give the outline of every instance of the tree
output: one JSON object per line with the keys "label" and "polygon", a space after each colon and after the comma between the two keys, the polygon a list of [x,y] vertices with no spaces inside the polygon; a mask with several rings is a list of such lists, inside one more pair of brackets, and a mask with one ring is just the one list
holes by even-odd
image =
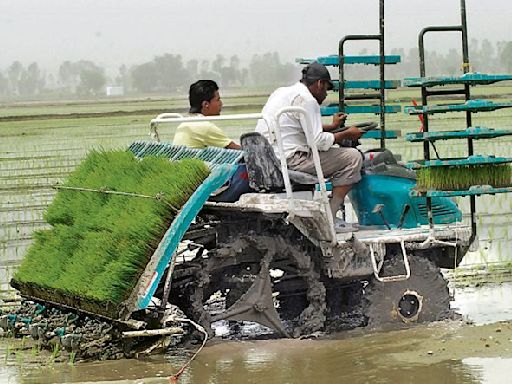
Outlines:
{"label": "tree", "polygon": [[495,49],[491,42],[487,39],[484,39],[481,44],[480,59],[480,64],[479,69],[494,70],[495,68]]}
{"label": "tree", "polygon": [[103,68],[100,67],[90,61],[82,60],[76,63],[79,69],[79,74],[80,82],[78,86],[77,91],[80,95],[91,95],[98,94],[106,84],[106,79]]}
{"label": "tree", "polygon": [[507,72],[512,72],[512,41],[509,41],[504,44],[500,54],[500,61],[501,63],[505,68]]}
{"label": "tree", "polygon": [[222,70],[222,68],[224,65],[225,59],[221,54],[217,54],[211,66],[213,71],[220,75]]}
{"label": "tree", "polygon": [[9,80],[11,93],[15,95],[19,94],[19,81],[21,77],[23,71],[23,67],[21,63],[19,61],[15,61],[9,66],[8,71],[8,78]]}
{"label": "tree", "polygon": [[155,90],[158,84],[158,75],[156,67],[154,62],[148,62],[134,67],[131,72],[131,76],[133,87],[137,90],[141,92],[150,92]]}
{"label": "tree", "polygon": [[43,90],[45,83],[45,79],[41,72],[37,63],[33,62],[28,67],[25,71],[24,69],[19,80],[19,93],[22,95],[33,95],[39,93]]}
{"label": "tree", "polygon": [[199,63],[198,60],[194,59],[190,59],[192,60],[187,61],[186,65],[186,69],[189,74],[191,77],[192,78],[197,78],[198,74]]}
{"label": "tree", "polygon": [[450,48],[445,58],[445,62],[444,64],[446,68],[446,73],[449,75],[455,75],[460,74],[461,70],[461,66],[460,65],[462,58],[461,53],[454,48]]}
{"label": "tree", "polygon": [[181,55],[167,54],[155,57],[154,60],[158,76],[159,82],[157,89],[172,92],[178,90],[182,87],[188,85],[190,82],[190,77],[188,71],[184,68]]}
{"label": "tree", "polygon": [[130,87],[130,77],[128,69],[126,65],[124,64],[123,64],[119,66],[118,70],[119,74],[118,75],[115,79],[116,84],[121,86],[125,89],[129,89]]}
{"label": "tree", "polygon": [[7,78],[1,73],[0,74],[0,93],[1,95],[5,95],[8,94],[9,90],[9,83]]}
{"label": "tree", "polygon": [[215,73],[211,71],[210,70],[210,64],[208,60],[202,60],[200,66],[200,70],[199,77],[202,79],[211,79],[216,81],[219,80],[219,76]]}
{"label": "tree", "polygon": [[292,81],[296,80],[298,72],[297,68],[293,65],[288,63],[282,65],[278,52],[269,52],[262,55],[257,54],[253,56],[249,65],[250,73],[254,83],[258,85],[275,85],[288,84]]}
{"label": "tree", "polygon": [[135,67],[132,71],[132,76],[133,86],[138,90],[144,92],[162,91],[171,92],[179,91],[183,87],[189,85],[191,78],[190,73],[183,65],[182,59],[181,55],[165,54],[161,56],[157,56],[150,62],[145,63]]}
{"label": "tree", "polygon": [[58,78],[59,84],[64,88],[70,93],[75,93],[80,80],[79,76],[80,70],[79,65],[70,61],[65,61],[59,66]]}

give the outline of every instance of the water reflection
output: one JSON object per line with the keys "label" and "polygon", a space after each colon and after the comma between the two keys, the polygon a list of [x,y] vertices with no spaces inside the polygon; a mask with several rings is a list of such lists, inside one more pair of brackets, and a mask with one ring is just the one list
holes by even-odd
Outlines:
{"label": "water reflection", "polygon": [[[461,330],[442,323],[436,327],[428,326],[399,331],[367,334],[361,331],[347,332],[332,340],[281,340],[223,343],[207,347],[178,381],[184,384],[265,383],[348,383],[352,384],[375,383],[406,383],[425,384],[436,383],[474,384],[507,383],[506,376],[512,359],[492,358],[457,358],[448,360],[444,357],[431,356],[422,349],[432,338],[439,338],[439,333],[450,335]],[[55,364],[40,368],[36,362],[20,363],[20,359],[12,356],[5,360],[5,349],[0,351],[0,383],[19,384],[74,383],[161,384],[170,382],[168,377],[177,371],[184,358],[175,356],[159,357],[143,360],[125,360],[77,364],[73,366],[66,364]],[[454,351],[453,356],[460,356],[460,351]]]}
{"label": "water reflection", "polygon": [[6,366],[2,366],[2,364],[0,364],[0,383],[11,384],[16,384],[20,382],[19,368]]}
{"label": "water reflection", "polygon": [[478,376],[481,383],[490,384],[499,384],[510,383],[510,376],[512,363],[512,359],[508,358],[467,358],[461,362],[468,367]]}
{"label": "water reflection", "polygon": [[511,300],[512,296],[512,283],[502,283],[500,284],[486,285],[479,287],[469,287],[462,289],[456,289],[455,294],[455,300],[452,304],[452,308],[455,308],[457,312],[473,321],[476,325],[488,324],[500,321],[511,320],[512,316]]}

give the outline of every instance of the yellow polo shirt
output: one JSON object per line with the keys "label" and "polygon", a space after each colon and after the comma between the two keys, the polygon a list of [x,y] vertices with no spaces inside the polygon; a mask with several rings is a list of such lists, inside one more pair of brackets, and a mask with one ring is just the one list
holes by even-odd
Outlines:
{"label": "yellow polo shirt", "polygon": [[185,122],[180,124],[177,128],[173,141],[173,145],[182,145],[193,148],[204,148],[208,146],[220,147],[223,148],[229,145],[232,141],[221,129],[211,122],[204,121],[200,122]]}

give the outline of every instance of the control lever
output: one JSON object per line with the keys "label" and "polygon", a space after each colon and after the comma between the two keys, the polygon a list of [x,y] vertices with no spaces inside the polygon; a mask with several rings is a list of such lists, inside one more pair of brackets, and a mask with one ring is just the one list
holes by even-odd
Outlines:
{"label": "control lever", "polygon": [[410,205],[409,204],[405,204],[402,211],[397,228],[400,229],[401,229],[404,223],[405,218],[410,209]]}
{"label": "control lever", "polygon": [[372,213],[377,214],[379,215],[386,226],[390,231],[391,229],[391,227],[388,221],[386,220],[382,211],[384,207],[384,204],[376,204],[373,209],[372,212]]}

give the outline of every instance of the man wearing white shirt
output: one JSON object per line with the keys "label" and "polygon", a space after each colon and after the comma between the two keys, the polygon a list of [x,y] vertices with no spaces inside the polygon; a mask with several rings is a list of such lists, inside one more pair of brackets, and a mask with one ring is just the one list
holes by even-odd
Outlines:
{"label": "man wearing white shirt", "polygon": [[[314,62],[303,69],[301,81],[291,86],[279,88],[271,94],[262,111],[265,116],[275,116],[278,111],[284,107],[293,106],[301,107],[306,110],[311,121],[310,129],[319,153],[321,166],[325,176],[330,178],[333,188],[330,204],[334,218],[348,191],[361,179],[362,156],[359,151],[354,148],[340,147],[333,147],[334,144],[338,144],[345,140],[356,140],[360,138],[363,132],[356,127],[350,127],[341,132],[331,133],[330,131],[338,128],[345,118],[345,114],[338,114],[333,117],[333,124],[322,125],[320,109],[320,104],[326,99],[327,93],[333,86],[329,72],[324,65]],[[306,124],[305,118],[302,114],[294,113],[286,113],[281,115],[280,122],[284,153],[289,169],[300,171],[316,175],[311,150],[307,143],[304,128]],[[269,139],[268,127],[264,120],[259,120],[255,130]],[[342,231],[356,229],[338,219],[336,228]],[[272,143],[277,156],[281,156],[277,148],[276,143]]]}

